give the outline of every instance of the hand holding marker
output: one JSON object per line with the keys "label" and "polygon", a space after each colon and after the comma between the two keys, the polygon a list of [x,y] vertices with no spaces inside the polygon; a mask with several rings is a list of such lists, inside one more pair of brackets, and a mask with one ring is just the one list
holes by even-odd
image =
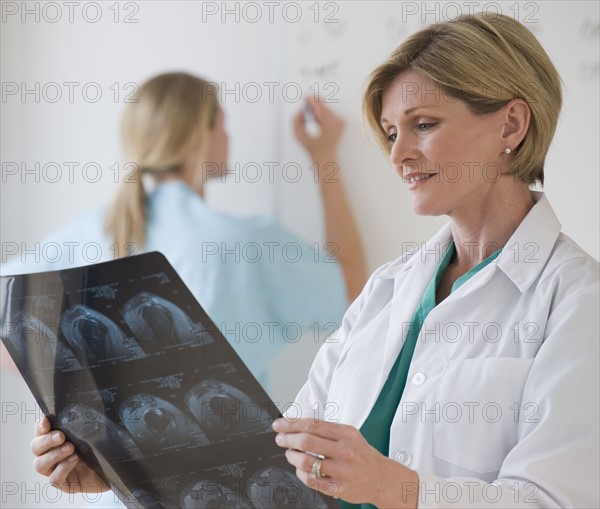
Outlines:
{"label": "hand holding marker", "polygon": [[299,142],[307,151],[313,161],[320,163],[321,167],[330,163],[336,163],[337,159],[336,153],[345,125],[344,119],[338,116],[319,99],[314,99],[310,96],[305,99],[301,108],[295,115],[293,121],[294,134]]}
{"label": "hand holding marker", "polygon": [[303,108],[304,122],[304,129],[308,136],[315,138],[319,137],[321,133],[321,129],[320,125],[316,119],[310,103],[306,101]]}

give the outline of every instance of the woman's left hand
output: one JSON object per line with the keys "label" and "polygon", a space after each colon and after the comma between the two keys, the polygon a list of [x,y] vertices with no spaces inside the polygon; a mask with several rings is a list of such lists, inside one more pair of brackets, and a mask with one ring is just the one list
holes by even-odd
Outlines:
{"label": "woman's left hand", "polygon": [[[296,467],[297,476],[306,485],[327,495],[342,499],[351,503],[369,503],[382,507],[387,505],[391,490],[401,487],[403,496],[401,501],[394,496],[396,507],[414,507],[410,502],[406,506],[402,504],[411,501],[405,496],[415,494],[418,477],[416,473],[384,456],[371,446],[356,428],[343,424],[307,419],[291,421],[280,418],[273,423],[273,428],[277,433],[276,442],[279,446],[287,449],[286,456],[289,463]],[[308,451],[322,456],[319,479],[310,474],[317,457],[304,451]],[[411,489],[403,482],[410,483]]]}

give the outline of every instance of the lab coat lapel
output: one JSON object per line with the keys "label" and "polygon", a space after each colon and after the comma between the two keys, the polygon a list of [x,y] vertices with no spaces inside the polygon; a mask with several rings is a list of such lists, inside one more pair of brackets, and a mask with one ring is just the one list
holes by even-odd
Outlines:
{"label": "lab coat lapel", "polygon": [[[329,400],[335,402],[340,421],[360,428],[369,414],[375,403],[406,338],[406,332],[426,287],[434,273],[451,238],[451,228],[447,224],[435,236],[412,255],[405,255],[380,272],[375,278],[384,284],[374,284],[378,289],[371,297],[373,308],[381,308],[381,314],[373,313],[370,321],[356,325],[353,331],[354,340],[338,363],[337,377],[334,375],[328,396]],[[380,334],[385,336],[385,342],[378,348]],[[347,362],[355,362],[354,369],[348,370]],[[350,349],[354,359],[346,361],[345,357],[350,355]],[[371,379],[371,383],[364,383],[365,379]]]}
{"label": "lab coat lapel", "polygon": [[411,257],[406,263],[399,267],[396,273],[384,274],[394,278],[394,290],[392,301],[390,320],[385,346],[385,350],[381,375],[380,388],[384,384],[392,367],[398,356],[405,341],[407,332],[415,311],[424,293],[427,286],[433,277],[452,238],[450,224],[448,223],[431,239],[416,252]]}

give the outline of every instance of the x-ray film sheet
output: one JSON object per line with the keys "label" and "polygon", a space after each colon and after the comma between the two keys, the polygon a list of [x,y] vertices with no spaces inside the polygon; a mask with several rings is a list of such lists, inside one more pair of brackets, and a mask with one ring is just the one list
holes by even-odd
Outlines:
{"label": "x-ray film sheet", "polygon": [[45,415],[76,445],[78,456],[102,476],[128,508],[209,508],[213,509],[316,508],[338,507],[336,501],[307,488],[298,480],[280,448],[275,445],[271,422],[281,414],[161,253],[147,254],[64,271],[1,277],[1,335],[6,346]]}

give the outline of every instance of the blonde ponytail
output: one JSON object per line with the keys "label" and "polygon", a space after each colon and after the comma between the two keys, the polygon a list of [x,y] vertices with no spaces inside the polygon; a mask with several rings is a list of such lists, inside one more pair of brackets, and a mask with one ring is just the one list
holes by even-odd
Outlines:
{"label": "blonde ponytail", "polygon": [[120,186],[107,216],[106,229],[113,237],[114,247],[114,253],[119,257],[123,257],[141,252],[145,244],[146,236],[146,196],[139,168],[135,168]]}
{"label": "blonde ponytail", "polygon": [[154,77],[142,85],[126,108],[122,123],[122,136],[123,152],[127,159],[127,166],[136,168],[122,182],[107,216],[105,229],[115,243],[115,251],[121,257],[143,251],[146,239],[146,198],[142,178],[146,174],[159,177],[168,173],[175,174],[181,171],[182,166],[192,147],[204,147],[210,130],[214,127],[218,111],[217,88],[215,84],[185,73],[168,73]]}

